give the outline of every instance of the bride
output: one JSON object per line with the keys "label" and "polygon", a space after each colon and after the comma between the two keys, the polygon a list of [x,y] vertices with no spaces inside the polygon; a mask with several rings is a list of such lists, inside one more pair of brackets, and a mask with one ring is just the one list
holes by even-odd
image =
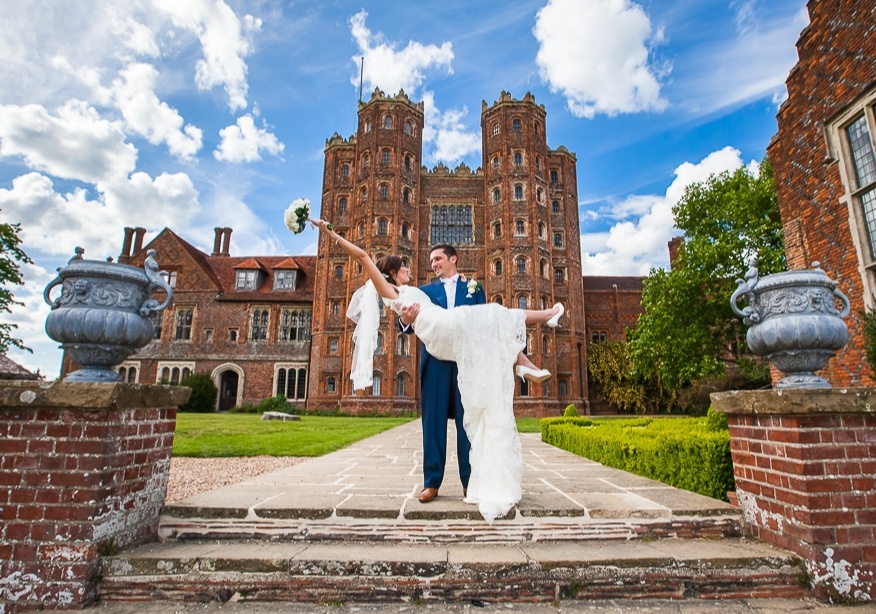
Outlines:
{"label": "bride", "polygon": [[397,314],[405,306],[415,304],[420,308],[412,327],[431,355],[441,360],[455,361],[458,367],[458,386],[465,411],[463,422],[465,432],[471,444],[470,458],[472,471],[464,502],[478,504],[481,515],[490,523],[506,514],[522,497],[522,452],[513,412],[514,379],[512,368],[517,363],[516,373],[540,381],[550,376],[549,372],[537,369],[522,352],[526,343],[526,323],[541,322],[554,328],[565,309],[559,302],[551,309],[537,310],[510,309],[495,303],[457,307],[449,311],[434,304],[421,289],[409,285],[410,273],[398,256],[385,256],[375,264],[365,251],[335,233],[326,221],[311,219],[312,223],[361,264],[370,280],[353,295],[347,315],[358,322],[353,338],[355,343],[351,373],[355,390],[371,386],[373,379],[373,355],[376,347],[379,321],[379,296]]}

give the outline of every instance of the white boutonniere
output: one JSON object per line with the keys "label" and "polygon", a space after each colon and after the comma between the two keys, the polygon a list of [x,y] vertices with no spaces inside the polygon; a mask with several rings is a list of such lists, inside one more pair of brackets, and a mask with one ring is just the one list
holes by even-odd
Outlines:
{"label": "white boutonniere", "polygon": [[480,288],[480,284],[474,279],[470,279],[467,283],[467,292],[466,298],[471,298]]}
{"label": "white boutonniere", "polygon": [[292,202],[284,213],[284,221],[289,230],[296,234],[303,232],[310,217],[310,200],[299,198]]}

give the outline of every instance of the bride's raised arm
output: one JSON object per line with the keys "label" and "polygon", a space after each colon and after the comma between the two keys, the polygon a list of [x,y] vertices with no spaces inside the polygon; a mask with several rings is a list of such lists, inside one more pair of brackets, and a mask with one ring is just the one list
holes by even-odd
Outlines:
{"label": "bride's raised arm", "polygon": [[373,283],[377,291],[380,296],[392,300],[399,298],[398,290],[384,277],[370,257],[364,250],[350,242],[336,233],[325,220],[310,218],[311,223],[322,232],[326,233],[333,239],[335,244],[338,245],[354,259],[361,263],[364,270]]}

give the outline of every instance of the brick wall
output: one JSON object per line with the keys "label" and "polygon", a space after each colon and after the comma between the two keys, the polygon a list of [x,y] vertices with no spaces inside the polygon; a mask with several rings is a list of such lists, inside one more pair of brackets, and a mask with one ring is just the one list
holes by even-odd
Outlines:
{"label": "brick wall", "polygon": [[191,390],[174,387],[115,384],[74,384],[27,382],[0,382],[0,437],[3,453],[0,463],[0,573],[0,614],[48,608],[80,607],[94,600],[99,556],[113,550],[156,539],[158,518],[165,496],[177,406],[186,400]]}
{"label": "brick wall", "polygon": [[747,534],[771,544],[796,552],[806,562],[810,582],[817,597],[836,602],[852,601],[865,602],[876,600],[876,389],[846,389],[842,390],[801,390],[729,392],[712,395],[713,408],[728,414],[737,496]]}
{"label": "brick wall", "polygon": [[876,3],[853,0],[809,0],[810,23],[803,31],[797,43],[799,61],[787,78],[788,97],[777,115],[778,131],[767,151],[775,174],[778,200],[785,233],[786,253],[789,269],[810,268],[813,261],[819,261],[827,274],[839,283],[839,289],[851,299],[852,313],[848,319],[850,342],[820,374],[836,385],[872,385],[872,373],[863,354],[863,337],[860,313],[864,306],[865,292],[856,238],[850,225],[850,211],[836,153],[839,144],[829,145],[825,130],[834,118],[876,83],[876,38],[872,31],[876,16]]}

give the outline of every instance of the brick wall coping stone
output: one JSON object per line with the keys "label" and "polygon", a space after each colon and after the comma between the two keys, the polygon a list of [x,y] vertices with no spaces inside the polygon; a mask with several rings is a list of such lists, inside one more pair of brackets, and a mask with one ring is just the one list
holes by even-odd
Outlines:
{"label": "brick wall coping stone", "polygon": [[114,383],[81,383],[13,381],[0,383],[0,410],[17,409],[32,407],[38,407],[42,409],[61,409],[75,411],[92,411],[96,409],[116,410],[163,407],[176,407],[188,401],[191,394],[191,388],[181,386],[149,385]]}
{"label": "brick wall coping stone", "polygon": [[803,415],[849,413],[876,413],[876,388],[863,388],[802,389],[784,390],[780,389],[732,391],[715,393],[710,394],[714,411],[727,414],[770,415]]}

